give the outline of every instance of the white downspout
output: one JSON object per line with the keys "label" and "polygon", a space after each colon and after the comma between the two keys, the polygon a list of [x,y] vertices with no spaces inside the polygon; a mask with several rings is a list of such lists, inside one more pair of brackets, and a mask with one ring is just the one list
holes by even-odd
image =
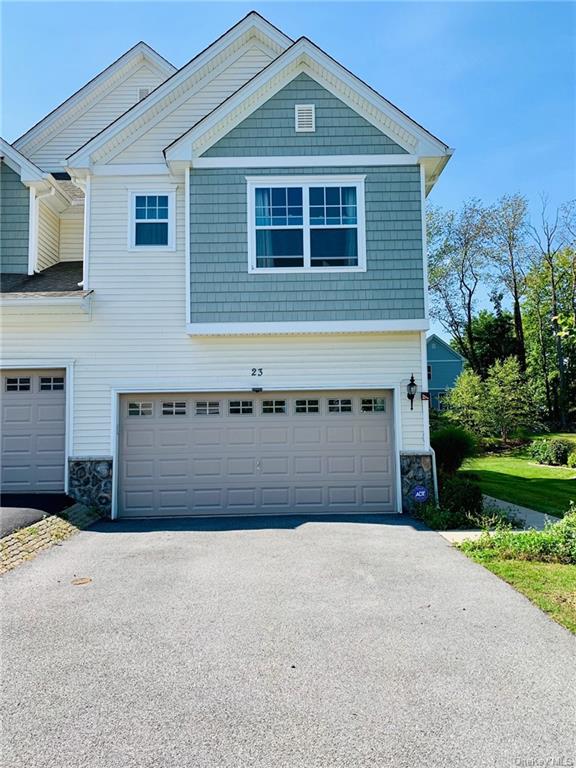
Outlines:
{"label": "white downspout", "polygon": [[84,222],[83,245],[83,279],[78,285],[85,290],[89,290],[89,266],[90,244],[90,226],[91,204],[91,178],[89,175],[85,180],[83,184],[84,193],[85,197],[84,202]]}

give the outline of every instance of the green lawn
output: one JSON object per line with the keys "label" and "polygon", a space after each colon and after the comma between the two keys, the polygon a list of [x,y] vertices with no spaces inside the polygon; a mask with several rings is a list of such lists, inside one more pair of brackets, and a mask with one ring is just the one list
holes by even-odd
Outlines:
{"label": "green lawn", "polygon": [[537,464],[520,452],[508,454],[490,454],[467,460],[460,471],[463,476],[472,475],[479,483],[483,492],[488,495],[542,512],[561,517],[566,511],[571,500],[576,500],[576,470],[563,467],[554,467]]}
{"label": "green lawn", "polygon": [[485,556],[484,550],[466,553],[471,557],[508,583],[527,597],[552,618],[572,632],[576,634],[576,565],[534,562],[519,560],[502,560]]}

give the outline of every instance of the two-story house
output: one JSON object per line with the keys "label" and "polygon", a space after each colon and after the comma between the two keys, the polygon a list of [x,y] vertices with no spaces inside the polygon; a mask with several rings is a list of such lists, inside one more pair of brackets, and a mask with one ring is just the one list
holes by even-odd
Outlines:
{"label": "two-story house", "polygon": [[66,492],[111,513],[112,517],[284,513],[387,513],[409,508],[415,486],[434,487],[426,402],[419,396],[427,387],[426,333],[428,329],[425,200],[452,153],[442,142],[307,39],[292,40],[259,15],[252,12],[179,70],[140,42],[11,145],[3,142],[0,255],[2,262],[2,483],[4,492]]}

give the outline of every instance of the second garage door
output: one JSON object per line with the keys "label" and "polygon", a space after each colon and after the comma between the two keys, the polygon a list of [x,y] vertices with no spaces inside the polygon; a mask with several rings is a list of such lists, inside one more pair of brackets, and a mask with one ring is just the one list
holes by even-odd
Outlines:
{"label": "second garage door", "polygon": [[119,486],[119,516],[150,516],[321,513],[375,513],[395,511],[395,483],[392,393],[388,391],[166,394],[158,395],[126,395],[121,398],[121,418]]}

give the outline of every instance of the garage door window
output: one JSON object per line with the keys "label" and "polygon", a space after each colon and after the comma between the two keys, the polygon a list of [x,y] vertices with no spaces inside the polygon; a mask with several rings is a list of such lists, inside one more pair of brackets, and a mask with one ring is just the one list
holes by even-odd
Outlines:
{"label": "garage door window", "polygon": [[197,401],[195,407],[195,412],[197,416],[214,415],[219,415],[220,411],[220,403],[217,401]]}
{"label": "garage door window", "polygon": [[262,403],[262,414],[286,414],[286,400],[264,400]]}
{"label": "garage door window", "polygon": [[7,377],[6,380],[6,392],[12,392],[31,391],[31,377]]}
{"label": "garage door window", "polygon": [[229,415],[248,415],[253,414],[253,402],[246,400],[239,400],[235,401],[229,401]]}
{"label": "garage door window", "polygon": [[385,398],[370,398],[366,399],[361,399],[361,411],[366,413],[373,412],[385,412],[386,408],[385,403]]}
{"label": "garage door window", "polygon": [[133,401],[128,404],[128,415],[133,417],[152,416],[153,412],[153,404],[150,402]]}
{"label": "garage door window", "polygon": [[352,399],[328,399],[328,409],[329,413],[352,413]]}
{"label": "garage door window", "polygon": [[162,403],[162,416],[185,416],[187,411],[186,402],[167,401]]}
{"label": "garage door window", "polygon": [[40,377],[40,391],[64,391],[64,377]]}
{"label": "garage door window", "polygon": [[298,415],[298,413],[319,413],[319,400],[315,399],[299,399],[295,401],[295,411]]}

